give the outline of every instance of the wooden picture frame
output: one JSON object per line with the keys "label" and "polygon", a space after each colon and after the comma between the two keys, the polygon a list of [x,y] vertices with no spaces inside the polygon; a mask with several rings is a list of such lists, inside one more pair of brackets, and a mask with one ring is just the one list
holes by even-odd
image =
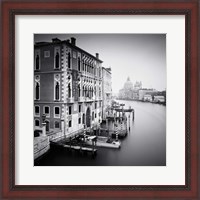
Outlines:
{"label": "wooden picture frame", "polygon": [[[178,0],[172,1],[156,1],[156,4],[149,0],[147,3],[138,1],[115,1],[103,2],[105,1],[92,2],[82,1],[78,2],[68,1],[54,2],[49,0],[43,2],[34,0],[18,2],[10,0],[1,2],[2,10],[2,69],[1,90],[2,100],[1,106],[2,114],[1,127],[2,132],[1,136],[2,144],[2,159],[1,163],[2,173],[2,198],[9,199],[20,198],[18,199],[27,198],[55,198],[53,199],[62,198],[70,199],[97,198],[149,198],[153,199],[157,198],[190,199],[196,199],[200,198],[199,193],[199,168],[198,170],[199,154],[198,117],[198,59],[198,28],[199,24],[198,15],[198,1],[182,1]],[[82,14],[93,15],[177,15],[185,15],[186,22],[185,51],[185,69],[186,75],[185,80],[186,84],[185,99],[186,102],[185,107],[186,112],[185,117],[186,124],[185,125],[186,134],[185,147],[185,185],[92,185],[80,185],[60,186],[56,185],[52,186],[36,185],[15,185],[15,69],[15,15],[40,15],[78,15]]]}

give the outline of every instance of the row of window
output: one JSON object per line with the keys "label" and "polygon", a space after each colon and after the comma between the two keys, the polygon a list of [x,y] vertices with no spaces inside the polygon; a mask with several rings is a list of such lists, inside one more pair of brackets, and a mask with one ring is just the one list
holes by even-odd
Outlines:
{"label": "row of window", "polygon": [[[59,129],[60,129],[60,122],[59,121],[55,121],[54,124],[54,128]],[[35,127],[40,127],[40,120],[39,119],[35,119]],[[50,127],[49,126],[49,122],[47,119],[46,124],[46,129],[48,132]]]}
{"label": "row of window", "polygon": [[[87,97],[91,98],[95,95],[96,97],[96,90],[93,90],[93,88],[84,87],[83,85],[82,90],[82,95],[83,97]],[[60,86],[59,82],[56,82],[55,85],[55,90],[54,88],[55,93],[54,98],[55,96],[54,100],[56,101],[59,101],[60,99]],[[40,85],[37,81],[36,83],[35,90],[35,100],[40,100]],[[69,83],[68,88],[68,98],[71,98],[72,97],[72,93],[71,86]],[[79,85],[78,87],[78,97],[82,96],[81,95],[81,90]],[[99,90],[99,95],[101,98],[101,90]]]}
{"label": "row of window", "polygon": [[[53,76],[55,76],[54,79],[54,99],[55,101],[59,101],[60,99],[60,75],[56,74]],[[36,76],[35,77],[35,93],[34,91],[35,96],[35,100],[40,100],[40,76],[38,75]]]}
{"label": "row of window", "polygon": [[[60,53],[58,51],[55,53],[54,64],[54,69],[60,69]],[[40,68],[40,59],[41,59],[39,54],[38,52],[35,58],[35,70],[40,70],[41,66]],[[44,58],[46,58],[50,57],[50,51],[44,51]]]}
{"label": "row of window", "polygon": [[[96,86],[93,90],[93,87],[85,86],[83,86],[82,89],[82,95],[83,97],[87,97],[92,98],[95,94],[96,96]],[[72,92],[71,85],[69,82],[68,87],[68,98],[71,98],[72,96]],[[81,89],[79,84],[78,87],[78,97],[81,97]],[[99,88],[99,96],[101,96],[101,91]]]}
{"label": "row of window", "polygon": [[[100,75],[98,76],[101,77],[101,71],[100,67],[99,69],[95,67],[94,66],[91,62],[88,62],[82,61],[82,71],[88,72],[88,73],[96,75]],[[54,69],[60,69],[60,56],[59,52],[56,52],[54,59]],[[38,53],[35,58],[35,70],[40,70],[41,66],[40,68],[40,57],[39,53]],[[67,58],[68,62],[67,61],[68,65],[68,68],[71,68],[71,54],[69,51]],[[81,71],[81,60],[79,56],[78,59],[78,71]],[[50,57],[50,51],[44,51],[44,57],[46,58]]]}
{"label": "row of window", "polygon": [[[94,113],[93,111],[92,116],[92,120],[94,120],[94,118],[97,118],[97,113]],[[82,117],[82,124],[85,124],[85,114],[83,114]],[[72,127],[72,120],[69,120],[68,125],[70,127]],[[81,117],[79,117],[78,120],[78,124],[81,124]],[[101,112],[99,112],[99,118],[101,116]]]}
{"label": "row of window", "polygon": [[[55,128],[59,129],[60,127],[60,123],[59,121],[55,121],[54,124],[54,128]],[[35,127],[40,127],[40,121],[39,119],[35,119]],[[46,120],[46,130],[50,131],[49,130],[50,126],[49,127],[49,122],[50,121]],[[85,114],[83,114],[82,119],[82,124],[85,124]],[[92,120],[97,117],[97,113],[94,114],[94,111],[92,114]],[[69,120],[68,125],[68,127],[72,127],[72,120]],[[78,120],[78,124],[81,124],[81,117],[79,117]],[[101,116],[101,112],[99,112],[99,117]]]}
{"label": "row of window", "polygon": [[[54,106],[54,118],[60,118],[60,107],[58,106]],[[43,106],[43,114],[47,115],[46,116],[46,117],[50,117],[50,107],[48,106]],[[39,105],[35,105],[35,116],[40,116],[40,107]],[[69,106],[68,109],[69,112],[68,113],[70,116],[72,113],[72,106]],[[79,112],[80,114],[82,110],[82,106],[80,105],[79,105]],[[97,107],[97,103],[95,103],[95,110]],[[99,102],[100,107],[101,106],[101,102]]]}
{"label": "row of window", "polygon": [[[54,108],[54,118],[60,118],[60,107],[56,106]],[[46,116],[46,117],[50,117],[50,107],[48,106],[43,106],[43,114],[47,115]],[[39,105],[35,105],[35,116],[40,116],[40,106]]]}
{"label": "row of window", "polygon": [[[96,68],[92,63],[88,63],[83,61],[82,64],[82,71],[84,71],[93,75],[95,75],[101,77],[101,68]],[[78,69],[80,72],[80,68],[79,64],[80,66],[80,61],[78,61],[79,65],[78,63]]]}

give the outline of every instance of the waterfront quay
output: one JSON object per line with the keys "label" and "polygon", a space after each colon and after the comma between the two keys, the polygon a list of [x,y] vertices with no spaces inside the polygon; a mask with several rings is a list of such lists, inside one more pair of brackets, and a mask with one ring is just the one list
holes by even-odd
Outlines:
{"label": "waterfront quay", "polygon": [[64,148],[58,149],[50,149],[47,154],[46,154],[36,161],[35,162],[35,166],[165,166],[166,164],[166,107],[162,105],[149,103],[145,103],[134,101],[120,101],[118,102],[126,105],[124,107],[128,109],[130,106],[134,108],[135,114],[134,122],[133,120],[129,120],[129,113],[126,113],[127,117],[127,127],[131,126],[130,127],[130,131],[128,128],[128,133],[126,137],[118,139],[121,143],[121,148],[107,148],[95,146],[95,149],[97,149],[97,155],[93,157],[91,154],[80,153],[77,151],[69,151]]}

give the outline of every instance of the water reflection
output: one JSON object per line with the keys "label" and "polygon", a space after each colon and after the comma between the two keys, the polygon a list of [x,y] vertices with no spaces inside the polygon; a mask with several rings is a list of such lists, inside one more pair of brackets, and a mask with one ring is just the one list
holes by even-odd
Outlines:
{"label": "water reflection", "polygon": [[[64,151],[51,151],[34,165],[55,166],[165,166],[166,164],[166,107],[161,105],[148,103],[129,101],[120,101],[120,103],[125,103],[125,108],[129,108],[129,106],[135,109],[135,119],[133,123],[131,116],[130,118],[130,131],[126,138],[122,139],[122,144],[120,149],[116,149],[98,148],[98,152],[95,158],[86,155],[82,155],[75,152],[71,153]],[[129,116],[128,119],[129,122]]]}

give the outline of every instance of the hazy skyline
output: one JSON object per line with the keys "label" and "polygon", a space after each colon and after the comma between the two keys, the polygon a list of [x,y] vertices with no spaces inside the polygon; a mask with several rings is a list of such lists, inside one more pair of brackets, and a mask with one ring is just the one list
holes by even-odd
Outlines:
{"label": "hazy skyline", "polygon": [[141,81],[143,88],[153,88],[161,91],[166,89],[166,34],[35,34],[34,41],[37,42],[45,41],[47,42],[51,41],[51,39],[56,37],[62,40],[70,39],[70,37],[76,37],[76,45],[91,54],[95,56],[95,53],[99,53],[99,57],[103,62],[102,66],[108,68],[106,67],[111,67],[112,71],[112,87],[113,93],[118,93],[120,89],[122,89],[128,76],[133,84],[137,81]]}

